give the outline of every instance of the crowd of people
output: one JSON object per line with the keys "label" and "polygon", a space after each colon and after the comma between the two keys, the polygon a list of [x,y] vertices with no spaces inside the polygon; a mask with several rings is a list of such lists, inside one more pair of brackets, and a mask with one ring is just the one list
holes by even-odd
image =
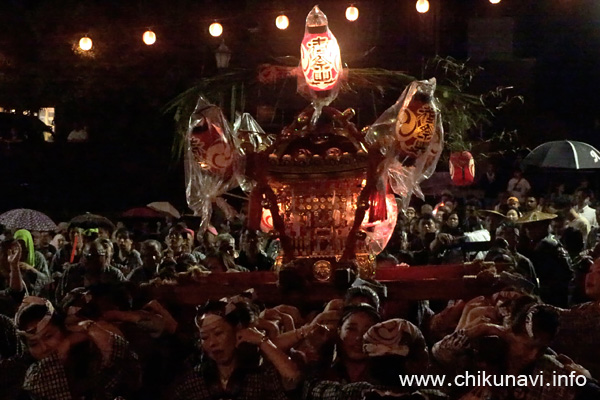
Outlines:
{"label": "crowd of people", "polygon": [[[59,232],[32,232],[22,229],[4,231],[0,249],[0,399],[386,399],[600,399],[600,353],[596,341],[600,325],[600,207],[592,208],[597,198],[586,184],[569,193],[562,191],[543,197],[533,195],[531,185],[517,172],[496,200],[483,182],[482,197],[455,198],[449,190],[433,201],[403,210],[389,244],[376,260],[379,268],[408,268],[419,265],[453,264],[476,260],[493,261],[499,267],[491,274],[502,284],[502,274],[512,277],[491,296],[448,300],[400,302],[388,299],[384,284],[364,277],[349,283],[343,294],[316,308],[301,304],[264,304],[253,290],[198,305],[194,317],[187,318],[141,289],[150,285],[173,284],[190,275],[272,270],[279,250],[277,240],[234,223],[199,234],[180,222],[168,226],[161,232],[133,232],[100,224],[93,227],[62,224]],[[492,376],[491,380],[472,380],[463,385],[448,385],[467,373]],[[498,384],[498,379],[509,376],[530,378],[523,384]],[[401,377],[443,376],[445,381],[402,380]],[[575,384],[553,380],[556,376],[571,377]]]}

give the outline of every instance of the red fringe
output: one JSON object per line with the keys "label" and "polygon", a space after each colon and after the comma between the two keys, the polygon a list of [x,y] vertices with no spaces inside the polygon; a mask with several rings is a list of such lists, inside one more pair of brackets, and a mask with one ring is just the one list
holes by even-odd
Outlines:
{"label": "red fringe", "polygon": [[369,200],[369,223],[371,223],[379,221],[383,221],[387,219],[386,194],[386,187],[382,184],[378,184],[376,189],[372,191]]}

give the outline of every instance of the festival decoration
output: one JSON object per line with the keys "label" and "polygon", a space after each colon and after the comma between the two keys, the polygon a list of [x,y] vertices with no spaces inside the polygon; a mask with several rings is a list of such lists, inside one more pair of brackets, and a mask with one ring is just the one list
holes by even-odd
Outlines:
{"label": "festival decoration", "polygon": [[223,28],[221,24],[215,21],[209,27],[209,32],[211,36],[216,37],[220,37],[223,32]]}
{"label": "festival decoration", "polygon": [[234,135],[236,139],[239,150],[245,154],[249,154],[266,150],[274,141],[274,135],[268,135],[265,132],[255,119],[247,112],[237,116],[234,126]]}
{"label": "festival decoration", "polygon": [[269,209],[263,209],[260,224],[260,228],[263,232],[267,233],[271,233],[273,229],[273,220],[272,215]]}
{"label": "festival decoration", "polygon": [[278,29],[283,30],[287,29],[289,25],[289,20],[287,16],[283,14],[282,14],[277,17],[275,22]]}
{"label": "festival decoration", "polygon": [[453,184],[457,186],[466,186],[473,183],[475,175],[475,165],[473,157],[471,153],[467,151],[455,152],[450,155],[449,168],[450,173]]}
{"label": "festival decoration", "polygon": [[156,34],[151,30],[147,30],[143,35],[143,42],[147,45],[149,46],[154,44],[156,41]]}
{"label": "festival decoration", "polygon": [[[396,131],[398,116],[401,110],[419,102],[419,107],[426,105],[435,109],[435,101],[423,97],[428,81],[412,86],[398,107],[383,114],[392,116],[393,121],[387,121],[384,140],[373,140],[367,131],[361,133],[350,120],[354,115],[352,108],[342,112],[330,107],[324,107],[316,123],[311,122],[316,111],[313,105],[303,111],[292,124],[285,128],[266,151],[255,154],[253,168],[246,167],[246,174],[257,182],[250,196],[249,224],[260,222],[260,228],[278,237],[283,248],[277,263],[282,269],[293,261],[294,267],[304,266],[315,280],[329,280],[336,269],[349,265],[356,265],[363,276],[371,276],[374,271],[374,257],[384,249],[394,230],[398,210],[386,167],[394,162],[401,166],[407,159]],[[438,151],[441,144],[441,125],[435,125],[427,147],[415,152],[410,161],[413,174],[406,174],[403,184],[410,194],[417,179],[415,171],[430,170],[440,154],[432,151],[433,146]],[[439,114],[434,114],[434,123],[439,121]]]}
{"label": "festival decoration", "polygon": [[316,112],[313,116],[313,124],[319,116],[322,107],[329,105],[337,96],[341,79],[342,68],[340,50],[336,38],[329,29],[326,15],[320,9],[315,5],[306,18],[305,32],[301,47],[301,65],[304,81],[299,81],[298,91],[310,99]]}
{"label": "festival decoration", "polygon": [[385,168],[390,187],[400,197],[404,208],[413,193],[423,199],[419,183],[433,174],[443,148],[443,132],[439,105],[434,96],[436,85],[435,78],[427,81],[414,81],[403,92],[395,104],[386,110],[368,130],[366,137],[366,142],[386,157]]}
{"label": "festival decoration", "polygon": [[396,225],[398,212],[397,203],[394,194],[387,194],[384,199],[386,213],[384,219],[376,220],[371,222],[373,213],[371,211],[377,206],[370,203],[370,212],[364,217],[361,229],[366,234],[365,243],[368,253],[374,255],[378,254],[384,250],[392,235]]}
{"label": "festival decoration", "polygon": [[185,159],[186,195],[189,207],[193,210],[195,215],[203,216],[201,229],[207,228],[212,209],[211,203],[220,195],[234,185],[239,169],[239,155],[235,152],[234,139],[227,122],[220,109],[207,101],[204,97],[200,96],[195,109],[189,120],[188,139],[188,147]]}
{"label": "festival decoration", "polygon": [[347,20],[352,22],[357,20],[359,16],[359,10],[353,4],[348,7],[347,8],[345,14]]}
{"label": "festival decoration", "polygon": [[[294,260],[304,260],[306,268],[312,269],[326,262],[335,267],[343,252],[347,240],[353,228],[359,197],[367,177],[369,158],[367,151],[362,142],[363,136],[349,120],[354,114],[351,109],[343,113],[330,107],[323,108],[322,114],[315,125],[310,122],[315,109],[311,106],[302,112],[294,123],[284,129],[267,151],[258,154],[257,166],[246,172],[256,180],[262,207],[270,213],[262,212],[261,228],[272,228],[280,238],[282,247],[279,263],[286,264]],[[368,263],[368,254],[366,235],[357,247],[362,263]]]}
{"label": "festival decoration", "polygon": [[430,5],[428,0],[418,0],[416,4],[416,8],[419,13],[427,13],[429,10]]}
{"label": "festival decoration", "polygon": [[397,118],[395,131],[400,154],[407,157],[417,157],[425,151],[429,145],[435,132],[436,115],[436,111],[431,102],[431,94],[420,92],[416,92],[407,104],[402,107]]}
{"label": "festival decoration", "polygon": [[[274,139],[273,135],[267,135],[255,119],[247,112],[237,116],[234,126],[234,136],[239,157],[241,163],[245,162],[254,165],[253,155],[265,150],[273,143]],[[238,177],[240,187],[246,192],[250,192],[256,183],[245,175],[241,174]]]}
{"label": "festival decoration", "polygon": [[[407,206],[407,201],[413,193],[420,194],[419,183],[434,172],[443,144],[443,133],[439,106],[434,96],[436,79],[412,82],[392,107],[386,110],[370,128],[360,131],[351,121],[355,114],[351,108],[342,112],[327,105],[337,96],[341,79],[341,62],[337,42],[329,30],[326,17],[316,5],[307,17],[305,35],[302,44],[302,80],[298,81],[298,91],[308,97],[312,103],[275,137],[268,136],[249,114],[240,115],[236,120],[232,136],[220,110],[201,97],[188,126],[189,149],[186,161],[186,178],[188,182],[188,202],[195,213],[206,217],[212,200],[237,181],[249,195],[247,223],[249,229],[267,232],[280,241],[281,249],[277,262],[278,268],[298,268],[306,272],[305,276],[318,281],[336,279],[353,269],[364,277],[373,277],[375,256],[384,249],[395,228],[398,208]],[[259,75],[266,82],[291,73],[285,68],[264,68]]]}
{"label": "festival decoration", "polygon": [[92,40],[89,37],[85,36],[80,39],[79,44],[80,49],[84,51],[88,51],[92,49],[93,44]]}

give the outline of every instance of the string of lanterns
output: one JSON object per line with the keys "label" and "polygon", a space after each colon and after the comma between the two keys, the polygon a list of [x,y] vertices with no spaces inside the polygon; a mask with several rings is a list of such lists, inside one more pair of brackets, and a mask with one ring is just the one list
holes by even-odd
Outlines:
{"label": "string of lanterns", "polygon": [[[350,4],[345,11],[345,16],[348,21],[353,22],[359,18],[359,10],[354,4]],[[275,22],[276,27],[281,30],[284,30],[288,28],[290,23],[288,18],[283,12],[276,17]],[[209,34],[214,37],[220,37],[223,33],[223,26],[217,21],[215,21],[209,25]],[[151,30],[149,29],[143,33],[142,39],[145,44],[149,46],[153,45],[157,39],[157,35]],[[92,49],[93,45],[93,40],[86,35],[79,40],[79,48],[84,51],[88,51]],[[416,9],[418,12],[423,14],[429,12],[430,5],[428,0],[417,0],[416,5]],[[495,5],[501,2],[501,0],[489,0],[490,3]]]}
{"label": "string of lanterns", "polygon": [[[143,42],[148,46],[153,45],[156,41],[156,34],[152,30],[148,29],[149,30],[145,31],[142,37]],[[88,51],[92,49],[93,45],[93,40],[86,35],[79,40],[79,48],[84,51]]]}
{"label": "string of lanterns", "polygon": [[[418,12],[423,14],[428,12],[430,7],[429,2],[428,0],[418,0],[416,3],[416,9]],[[501,2],[501,0],[488,0],[491,4],[495,5]]]}

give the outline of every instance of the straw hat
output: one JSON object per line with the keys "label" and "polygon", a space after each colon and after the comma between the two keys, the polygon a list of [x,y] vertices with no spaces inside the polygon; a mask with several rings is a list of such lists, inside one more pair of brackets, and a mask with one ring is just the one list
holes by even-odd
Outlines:
{"label": "straw hat", "polygon": [[493,217],[498,217],[504,219],[508,218],[503,214],[502,213],[495,210],[478,210],[477,213],[479,214],[483,214],[480,216],[484,217],[485,215],[486,214]]}
{"label": "straw hat", "polygon": [[534,211],[527,213],[515,222],[520,224],[527,223],[539,222],[546,221],[550,221],[558,216],[555,214],[547,213],[539,211]]}

